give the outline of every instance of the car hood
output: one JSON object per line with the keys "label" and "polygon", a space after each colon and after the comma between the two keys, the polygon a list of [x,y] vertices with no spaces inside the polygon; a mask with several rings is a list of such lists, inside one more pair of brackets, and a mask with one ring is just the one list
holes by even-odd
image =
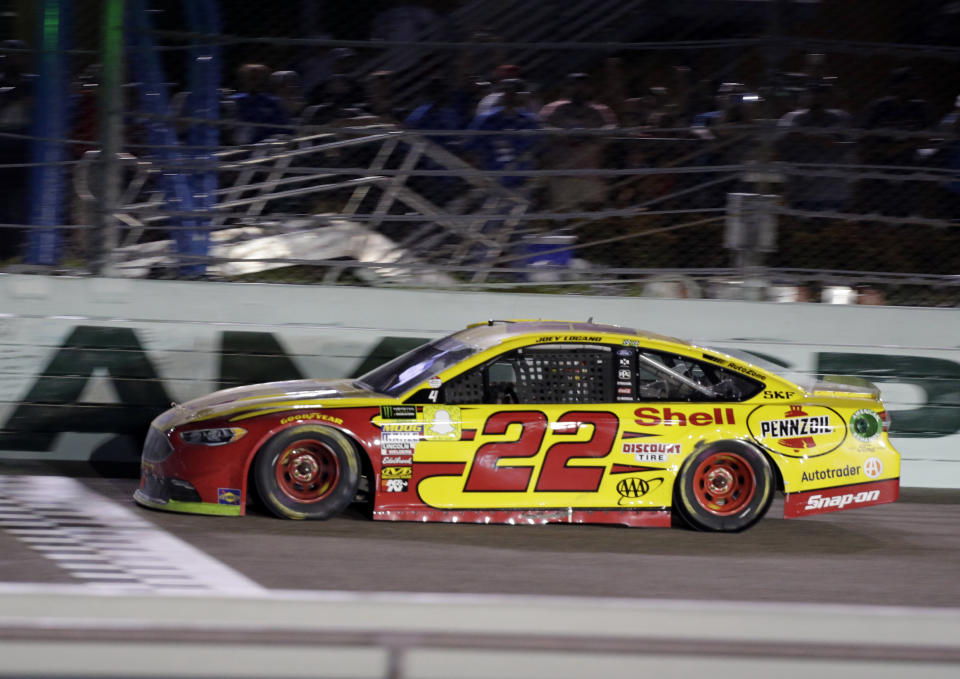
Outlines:
{"label": "car hood", "polygon": [[296,407],[306,400],[313,407],[323,407],[318,401],[352,398],[374,398],[383,396],[357,386],[350,379],[326,380],[305,379],[264,383],[222,390],[181,404],[176,404],[153,422],[154,426],[163,429],[198,420],[205,420],[229,414],[239,414],[245,412],[279,410]]}

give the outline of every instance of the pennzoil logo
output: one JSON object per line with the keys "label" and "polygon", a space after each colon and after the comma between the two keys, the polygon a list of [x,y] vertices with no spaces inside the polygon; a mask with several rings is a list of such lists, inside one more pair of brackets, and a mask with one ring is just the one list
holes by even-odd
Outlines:
{"label": "pennzoil logo", "polygon": [[393,466],[381,468],[381,479],[408,479],[412,478],[412,467],[408,466]]}
{"label": "pennzoil logo", "polygon": [[767,449],[789,456],[820,455],[830,452],[838,447],[845,440],[847,428],[842,417],[831,408],[813,405],[795,405],[789,406],[765,405],[757,408],[748,416],[747,425],[752,436]]}

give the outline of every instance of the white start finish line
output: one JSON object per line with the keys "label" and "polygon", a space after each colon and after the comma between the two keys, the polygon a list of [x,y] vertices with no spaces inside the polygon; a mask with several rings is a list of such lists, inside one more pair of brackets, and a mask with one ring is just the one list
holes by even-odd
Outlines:
{"label": "white start finish line", "polygon": [[76,479],[51,476],[0,476],[0,527],[90,587],[101,588],[120,588],[127,591],[200,592],[242,593],[263,590],[255,582],[174,536],[160,530],[128,508],[117,504],[88,489]]}

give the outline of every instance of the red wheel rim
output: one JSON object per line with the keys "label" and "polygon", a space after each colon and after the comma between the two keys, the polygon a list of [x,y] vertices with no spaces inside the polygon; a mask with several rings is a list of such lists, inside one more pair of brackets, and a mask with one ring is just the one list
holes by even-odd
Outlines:
{"label": "red wheel rim", "polygon": [[324,443],[314,440],[300,440],[289,445],[278,458],[275,467],[276,480],[282,492],[293,500],[303,503],[319,502],[331,494],[336,486],[340,475],[340,465],[336,454]]}
{"label": "red wheel rim", "polygon": [[756,491],[756,478],[752,467],[744,457],[735,453],[719,452],[709,456],[700,463],[695,471],[693,479],[693,490],[699,504],[710,513],[720,516],[729,516],[742,510],[752,499]]}

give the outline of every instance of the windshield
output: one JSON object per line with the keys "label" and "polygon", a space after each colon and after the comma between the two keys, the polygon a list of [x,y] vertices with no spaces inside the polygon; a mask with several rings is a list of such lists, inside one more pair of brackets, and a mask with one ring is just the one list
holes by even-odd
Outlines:
{"label": "windshield", "polygon": [[359,385],[368,389],[395,397],[417,384],[437,374],[479,352],[481,348],[466,344],[454,337],[444,337],[417,348],[361,376],[357,381]]}

